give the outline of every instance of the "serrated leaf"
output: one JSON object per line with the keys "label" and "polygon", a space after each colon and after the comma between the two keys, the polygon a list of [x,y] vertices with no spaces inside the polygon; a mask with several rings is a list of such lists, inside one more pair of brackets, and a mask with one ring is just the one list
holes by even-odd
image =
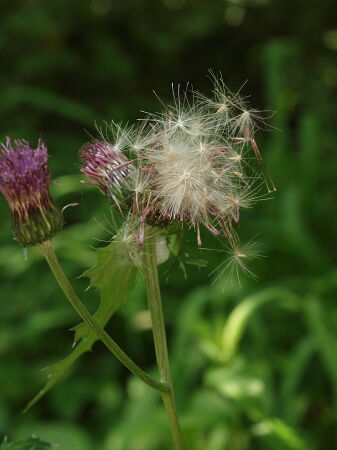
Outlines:
{"label": "serrated leaf", "polygon": [[[100,292],[100,303],[94,317],[102,327],[105,327],[113,314],[121,305],[134,286],[136,281],[137,269],[130,255],[128,247],[128,243],[126,239],[119,239],[118,234],[115,239],[106,247],[97,249],[97,263],[91,268],[85,271],[81,276],[90,278],[90,287],[96,287]],[[43,388],[28,404],[25,411],[29,409],[43,396],[64,376],[65,376],[75,361],[84,353],[90,351],[94,343],[98,340],[95,334],[82,322],[74,328],[76,345],[72,352],[64,359],[47,368],[48,380]]]}
{"label": "serrated leaf", "polygon": [[[94,316],[97,321],[104,327],[111,317],[114,312],[119,308],[129,293],[135,285],[137,270],[133,260],[130,255],[127,240],[119,240],[117,235],[115,240],[106,247],[97,249],[97,264],[84,272],[82,276],[90,279],[90,287],[94,287],[99,289],[101,297],[100,304]],[[84,322],[73,328],[75,331],[75,342],[87,337],[91,333]]]}
{"label": "serrated leaf", "polygon": [[44,441],[39,438],[33,437],[27,439],[11,443],[4,441],[0,447],[0,450],[45,450],[53,448],[51,444]]}

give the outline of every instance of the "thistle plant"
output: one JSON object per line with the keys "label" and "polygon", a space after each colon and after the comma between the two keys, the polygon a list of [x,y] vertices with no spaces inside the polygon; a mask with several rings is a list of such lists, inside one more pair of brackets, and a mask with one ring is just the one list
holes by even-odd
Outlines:
{"label": "thistle plant", "polygon": [[12,227],[15,239],[23,246],[37,245],[51,238],[61,230],[63,225],[62,213],[53,202],[49,192],[50,174],[47,162],[48,158],[47,149],[43,142],[39,141],[36,149],[31,148],[25,140],[16,140],[13,145],[8,137],[6,143],[1,145],[0,154],[0,191],[5,197],[10,207],[12,215]]}
{"label": "thistle plant", "polygon": [[[274,188],[265,171],[263,161],[253,135],[263,118],[256,110],[248,108],[238,94],[230,94],[221,78],[214,78],[213,98],[208,98],[190,89],[173,91],[175,101],[158,114],[146,114],[137,125],[124,127],[113,122],[97,139],[83,145],[80,151],[81,169],[86,178],[81,182],[96,185],[123,220],[123,224],[106,249],[98,249],[97,265],[83,273],[101,293],[101,303],[95,315],[90,314],[77,295],[62,269],[52,247],[51,238],[61,230],[63,222],[61,213],[50,198],[48,186],[50,180],[46,148],[40,140],[35,151],[24,141],[16,141],[13,147],[9,139],[2,147],[0,158],[0,190],[9,202],[13,218],[12,225],[15,238],[23,245],[38,245],[66,296],[83,321],[76,329],[75,339],[78,343],[70,362],[66,359],[54,369],[46,386],[28,406],[36,402],[63,374],[71,363],[100,339],[108,348],[131,372],[160,393],[167,412],[173,441],[176,449],[185,448],[175,404],[173,383],[171,375],[157,266],[159,244],[166,243],[166,237],[185,228],[195,230],[197,247],[202,247],[202,234],[207,231],[230,247],[230,255],[221,268],[220,275],[234,264],[247,271],[245,261],[251,251],[244,252],[239,245],[236,229],[241,209],[251,206]],[[140,368],[118,345],[104,328],[112,315],[133,286],[136,273],[139,269],[144,277],[152,323],[155,350],[160,379],[156,380]]]}

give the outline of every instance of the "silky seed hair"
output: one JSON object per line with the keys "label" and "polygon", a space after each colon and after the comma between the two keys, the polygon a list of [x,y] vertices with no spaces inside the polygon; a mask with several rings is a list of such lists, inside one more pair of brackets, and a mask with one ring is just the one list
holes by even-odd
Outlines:
{"label": "silky seed hair", "polygon": [[[81,152],[82,172],[94,181],[114,206],[136,225],[136,240],[139,245],[143,245],[145,224],[164,227],[179,223],[195,230],[198,246],[202,245],[203,227],[215,236],[223,236],[234,249],[238,242],[235,226],[240,220],[240,209],[251,207],[256,201],[264,199],[274,187],[267,177],[262,157],[254,137],[254,133],[263,119],[255,109],[248,108],[239,93],[232,94],[225,85],[221,76],[217,77],[212,74],[213,86],[213,97],[209,98],[195,91],[189,86],[185,89],[172,87],[173,103],[166,106],[162,101],[163,111],[159,113],[148,113],[133,126],[123,126],[112,123],[109,129],[109,136],[84,145]],[[104,158],[99,158],[93,149],[104,145]]]}

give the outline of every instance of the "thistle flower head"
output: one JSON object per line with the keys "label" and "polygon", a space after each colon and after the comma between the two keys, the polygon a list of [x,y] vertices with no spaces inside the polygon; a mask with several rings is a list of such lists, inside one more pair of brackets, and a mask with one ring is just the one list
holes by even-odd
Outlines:
{"label": "thistle flower head", "polygon": [[[251,205],[262,197],[261,191],[266,183],[263,173],[263,163],[261,155],[254,138],[255,123],[258,118],[258,112],[248,109],[239,94],[231,94],[225,86],[221,78],[214,78],[214,99],[209,99],[193,91],[189,88],[182,93],[180,87],[173,91],[173,104],[165,107],[164,112],[156,114],[147,114],[140,128],[126,129],[118,128],[118,139],[125,147],[116,151],[114,145],[107,141],[83,147],[81,155],[84,166],[81,170],[95,180],[102,191],[106,194],[113,195],[116,203],[124,205],[127,198],[128,216],[139,225],[138,243],[142,242],[145,223],[162,226],[177,223],[184,223],[197,230],[198,245],[202,245],[200,229],[202,225],[214,235],[222,234],[226,238],[234,241],[236,235],[233,227],[240,219],[240,210]],[[128,161],[122,151],[132,155],[132,163]],[[257,161],[258,169],[254,167],[253,159]],[[116,196],[116,189],[121,195]],[[113,142],[117,139],[114,133]]]}
{"label": "thistle flower head", "polygon": [[115,205],[122,209],[123,199],[123,189],[124,191],[127,178],[130,174],[131,170],[131,163],[117,145],[112,144],[104,140],[98,140],[85,144],[80,151],[80,157],[82,161],[81,171],[88,177],[95,181],[95,183],[83,181],[88,184],[96,184],[99,188],[109,199]]}
{"label": "thistle flower head", "polygon": [[1,145],[0,152],[0,191],[6,199],[12,212],[12,226],[15,238],[24,246],[35,245],[43,242],[49,239],[60,231],[63,225],[63,220],[61,212],[54,204],[49,194],[50,172],[48,166],[48,159],[47,148],[40,139],[35,149],[31,148],[26,140],[15,140],[13,145],[8,137],[6,143]]}

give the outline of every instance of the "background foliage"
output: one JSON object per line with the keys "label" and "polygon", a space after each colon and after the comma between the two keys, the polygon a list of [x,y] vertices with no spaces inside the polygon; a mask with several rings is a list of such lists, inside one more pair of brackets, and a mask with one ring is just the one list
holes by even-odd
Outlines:
{"label": "background foliage", "polygon": [[[279,130],[270,130],[259,137],[259,143],[277,188],[273,201],[263,202],[243,214],[239,230],[244,241],[257,234],[264,257],[253,265],[259,281],[244,280],[242,288],[217,283],[210,287],[209,273],[221,262],[223,254],[207,252],[201,256],[210,260],[206,269],[189,268],[187,281],[176,267],[165,284],[167,266],[162,268],[163,293],[179,412],[190,449],[218,450],[330,450],[337,447],[336,428],[337,421],[336,202],[337,135],[336,128],[337,52],[336,2],[332,0],[127,0],[74,0],[66,3],[58,0],[15,0],[1,3],[0,47],[2,64],[0,74],[0,104],[1,134],[34,140],[41,136],[50,148],[52,173],[57,183],[52,188],[59,205],[78,202],[79,206],[66,210],[66,228],[54,241],[66,270],[92,310],[98,305],[95,290],[85,291],[87,280],[77,276],[96,261],[93,247],[105,244],[96,239],[108,240],[112,232],[110,213],[101,195],[79,183],[78,149],[104,120],[135,120],[140,109],[153,111],[160,107],[152,92],[153,88],[163,99],[170,99],[170,82],[190,82],[200,90],[210,91],[207,69],[221,70],[228,85],[235,91],[248,79],[241,92],[250,96],[254,107],[277,111],[270,123]],[[35,249],[29,249],[27,258],[11,237],[7,204],[0,198],[1,223],[0,384],[0,434],[18,440],[34,434],[59,445],[61,450],[165,450],[170,448],[168,429],[158,395],[128,374],[99,344],[78,362],[70,374],[25,415],[20,412],[46,381],[42,369],[70,353],[73,335],[66,330],[79,323]],[[155,363],[142,280],[107,328],[143,367],[151,371]],[[187,251],[199,257],[192,234]],[[218,245],[205,235],[205,247]]]}

